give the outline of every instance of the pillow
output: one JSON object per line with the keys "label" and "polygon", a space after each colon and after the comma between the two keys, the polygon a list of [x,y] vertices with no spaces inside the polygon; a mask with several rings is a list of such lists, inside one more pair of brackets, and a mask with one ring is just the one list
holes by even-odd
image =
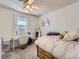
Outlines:
{"label": "pillow", "polygon": [[47,36],[56,35],[56,36],[61,34],[58,32],[49,32],[48,34],[47,32]]}
{"label": "pillow", "polygon": [[78,38],[79,38],[79,29],[74,29],[76,30],[72,30],[67,33],[64,37],[63,40],[74,40]]}
{"label": "pillow", "polygon": [[64,36],[58,32],[50,32],[46,34],[48,35],[46,36],[53,36],[57,38],[58,39],[63,39]]}
{"label": "pillow", "polygon": [[68,32],[69,31],[65,31],[60,34],[64,36],[68,33]]}
{"label": "pillow", "polygon": [[79,38],[75,39],[74,40],[74,41],[79,42]]}
{"label": "pillow", "polygon": [[65,36],[61,35],[60,34],[59,39],[63,39],[63,37]]}

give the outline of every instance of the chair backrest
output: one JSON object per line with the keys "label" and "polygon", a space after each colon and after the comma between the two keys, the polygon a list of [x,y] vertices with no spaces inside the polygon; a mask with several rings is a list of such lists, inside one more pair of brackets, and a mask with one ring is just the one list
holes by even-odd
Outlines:
{"label": "chair backrest", "polygon": [[0,41],[2,50],[3,52],[4,47],[3,38],[1,37],[0,39],[1,43]]}
{"label": "chair backrest", "polygon": [[0,59],[2,59],[2,39],[0,37]]}
{"label": "chair backrest", "polygon": [[27,44],[28,40],[28,36],[22,36],[20,37],[19,38],[19,43],[22,44]]}

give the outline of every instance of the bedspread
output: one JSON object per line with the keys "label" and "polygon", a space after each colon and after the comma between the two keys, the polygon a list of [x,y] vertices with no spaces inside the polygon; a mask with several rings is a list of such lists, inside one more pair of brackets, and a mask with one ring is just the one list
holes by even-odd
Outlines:
{"label": "bedspread", "polygon": [[68,41],[62,40],[58,38],[55,36],[43,36],[45,37],[38,38],[35,43],[36,44],[40,47],[46,51],[51,53],[53,55],[59,59],[79,59],[79,55],[76,54],[79,54],[78,47],[79,49],[78,42],[72,41]]}

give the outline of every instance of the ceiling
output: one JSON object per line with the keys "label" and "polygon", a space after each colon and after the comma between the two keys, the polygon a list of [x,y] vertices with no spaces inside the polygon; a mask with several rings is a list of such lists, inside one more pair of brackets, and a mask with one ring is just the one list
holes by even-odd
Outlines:
{"label": "ceiling", "polygon": [[34,10],[31,12],[25,12],[23,9],[23,1],[25,0],[21,1],[23,0],[0,0],[0,5],[3,5],[10,8],[24,13],[38,16],[45,14],[51,11],[54,11],[55,10],[66,6],[76,2],[79,1],[79,0],[35,0],[34,6],[40,7],[39,8]]}

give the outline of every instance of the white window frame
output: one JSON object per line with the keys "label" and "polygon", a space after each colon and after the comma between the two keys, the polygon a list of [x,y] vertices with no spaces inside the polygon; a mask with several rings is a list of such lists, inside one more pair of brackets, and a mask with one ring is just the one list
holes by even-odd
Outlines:
{"label": "white window frame", "polygon": [[[13,23],[13,35],[16,36],[27,35],[28,33],[29,28],[28,23],[28,18],[23,16],[15,16],[15,19]],[[27,29],[24,34],[19,34],[15,33],[17,32],[17,23],[18,17],[25,18],[26,23],[27,21],[26,29]]]}

